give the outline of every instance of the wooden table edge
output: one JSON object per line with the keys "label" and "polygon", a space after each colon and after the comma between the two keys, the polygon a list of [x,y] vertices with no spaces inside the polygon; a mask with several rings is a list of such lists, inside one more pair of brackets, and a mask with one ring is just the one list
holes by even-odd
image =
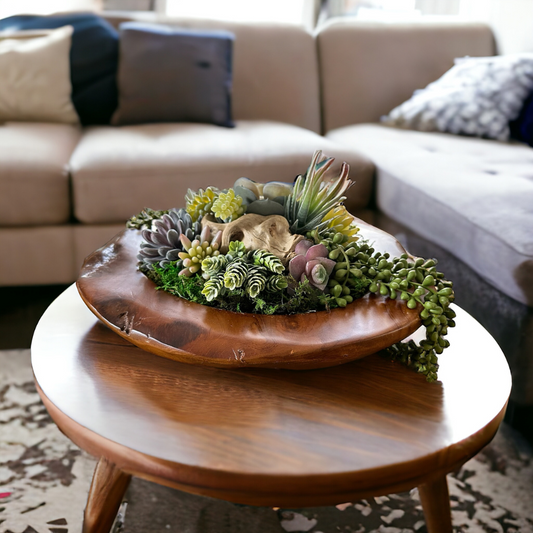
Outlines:
{"label": "wooden table edge", "polygon": [[[48,412],[61,431],[75,444],[98,459],[105,458],[124,473],[190,493],[247,505],[282,507],[308,507],[338,504],[370,497],[407,491],[411,489],[437,480],[456,470],[475,455],[493,439],[504,416],[507,406],[507,402],[497,416],[477,432],[464,440],[431,454],[406,463],[373,469],[372,476],[365,470],[335,474],[319,474],[304,476],[289,476],[282,478],[261,474],[238,474],[213,470],[176,463],[148,455],[105,438],[78,423],[66,415],[50,401],[35,379],[36,388]],[[405,476],[408,471],[425,471],[425,475]],[[277,485],[275,490],[264,489],[272,484]],[[396,467],[398,471],[394,477],[389,472]]]}

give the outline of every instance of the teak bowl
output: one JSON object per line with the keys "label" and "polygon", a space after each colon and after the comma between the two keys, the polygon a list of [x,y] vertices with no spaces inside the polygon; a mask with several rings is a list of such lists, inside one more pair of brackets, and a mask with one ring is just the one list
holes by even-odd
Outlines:
{"label": "teak bowl", "polygon": [[[137,254],[142,240],[139,230],[125,230],[85,259],[77,285],[80,295],[89,308],[105,325],[140,348],[164,357],[186,363],[220,367],[255,367],[297,369],[313,369],[338,365],[372,354],[406,338],[420,327],[419,310],[409,310],[404,302],[370,294],[350,304],[346,308],[303,314],[270,316],[229,312],[193,303],[156,289],[154,283],[137,270]],[[376,250],[397,256],[406,252],[394,237],[356,218],[362,236],[372,242]]]}

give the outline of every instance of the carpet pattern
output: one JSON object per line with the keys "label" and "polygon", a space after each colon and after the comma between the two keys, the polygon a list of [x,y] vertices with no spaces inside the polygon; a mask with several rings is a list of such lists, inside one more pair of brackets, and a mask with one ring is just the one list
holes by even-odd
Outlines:
{"label": "carpet pattern", "polygon": [[[0,351],[0,533],[79,533],[86,499],[95,463],[94,459],[80,450],[60,433],[46,412],[35,390],[31,371],[29,350]],[[182,493],[135,478],[127,492],[124,506],[124,523],[119,529],[126,533],[178,532],[183,533],[272,533],[295,532],[329,533],[424,533],[426,529],[417,491],[386,496],[328,507],[293,509],[254,508]],[[448,476],[451,497],[454,531],[464,533],[533,533],[533,454],[526,441],[504,424],[493,442],[459,471]]]}

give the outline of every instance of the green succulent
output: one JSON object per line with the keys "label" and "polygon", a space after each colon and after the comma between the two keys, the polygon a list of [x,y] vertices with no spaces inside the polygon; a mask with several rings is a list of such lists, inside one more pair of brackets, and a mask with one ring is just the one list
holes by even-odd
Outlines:
{"label": "green succulent", "polygon": [[250,299],[256,299],[264,290],[272,293],[282,291],[286,288],[288,284],[285,276],[279,274],[285,270],[280,260],[265,250],[259,250],[252,252],[248,252],[244,244],[238,241],[234,241],[229,244],[228,254],[206,257],[202,262],[201,267],[203,272],[202,276],[208,280],[201,293],[210,301],[231,291],[244,290]]}
{"label": "green succulent", "polygon": [[207,190],[200,189],[196,192],[190,189],[189,188],[185,197],[186,203],[186,212],[190,215],[193,222],[212,212],[212,207],[221,192],[215,187],[207,187]]}
{"label": "green succulent", "polygon": [[316,229],[320,231],[328,226],[329,220],[325,218],[330,210],[340,205],[347,198],[343,195],[353,183],[348,179],[349,167],[346,163],[343,163],[340,175],[337,179],[330,183],[322,182],[325,175],[335,159],[323,157],[321,151],[316,151],[305,176],[299,175],[295,182],[292,193],[287,199],[285,206],[285,216],[289,222],[291,232],[305,235],[309,231]]}
{"label": "green succulent", "polygon": [[206,258],[220,255],[219,249],[222,236],[220,230],[212,239],[209,227],[207,225],[202,231],[200,238],[192,241],[182,234],[180,238],[184,251],[179,253],[178,255],[182,262],[184,268],[180,271],[180,275],[189,277],[197,273],[202,272],[203,263]]}
{"label": "green succulent", "polygon": [[287,288],[288,284],[286,276],[275,274],[277,275],[271,275],[267,280],[265,288],[266,292],[275,293],[282,291]]}
{"label": "green succulent", "polygon": [[163,215],[164,215],[170,212],[167,210],[154,210],[150,208],[145,208],[138,214],[132,217],[127,221],[126,226],[129,229],[148,229],[151,227],[153,220],[161,219]]}
{"label": "green succulent", "polygon": [[[210,302],[219,296],[224,290],[224,272],[220,272],[213,275],[205,284],[201,292],[206,298]],[[221,255],[216,257],[222,257]]]}
{"label": "green succulent", "polygon": [[243,198],[235,193],[234,189],[230,189],[226,192],[221,192],[213,203],[211,209],[211,210],[216,217],[227,223],[235,220],[244,214],[246,207],[243,203]]}
{"label": "green succulent", "polygon": [[265,289],[267,281],[268,271],[265,267],[255,265],[249,268],[247,274],[245,285],[245,289],[250,298],[255,298]]}
{"label": "green succulent", "polygon": [[248,266],[245,258],[237,258],[230,263],[227,267],[224,276],[224,283],[225,287],[231,290],[234,290],[243,286],[246,280],[248,272]]}
{"label": "green succulent", "polygon": [[225,268],[228,263],[228,258],[224,255],[212,255],[214,256],[209,256],[203,259],[201,268],[204,274],[204,278],[209,279],[216,275],[218,273]]}
{"label": "green succulent", "polygon": [[246,246],[240,241],[231,241],[228,246],[228,251],[227,256],[230,261],[238,257],[244,257],[247,253]]}
{"label": "green succulent", "polygon": [[270,271],[276,274],[281,274],[284,272],[285,268],[283,264],[279,258],[273,254],[265,250],[255,250],[252,255],[255,265],[263,266]]}
{"label": "green succulent", "polygon": [[323,222],[327,221],[326,231],[329,233],[339,233],[347,237],[346,242],[358,241],[357,233],[359,232],[360,228],[355,225],[353,216],[347,211],[344,204],[330,210],[324,217]]}

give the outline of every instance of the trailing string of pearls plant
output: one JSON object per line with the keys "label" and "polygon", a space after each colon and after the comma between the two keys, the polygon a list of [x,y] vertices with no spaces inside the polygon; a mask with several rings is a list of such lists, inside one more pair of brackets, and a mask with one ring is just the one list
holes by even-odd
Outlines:
{"label": "trailing string of pearls plant", "polygon": [[294,314],[342,308],[368,293],[405,301],[408,308],[418,309],[427,336],[418,345],[413,341],[397,343],[386,350],[388,356],[405,364],[426,376],[429,382],[437,379],[438,357],[449,344],[445,337],[449,328],[454,326],[455,312],[449,307],[454,298],[452,285],[436,267],[435,259],[414,258],[406,253],[397,258],[375,250],[372,244],[358,235],[359,229],[343,204],[345,191],[353,184],[348,178],[348,165],[344,164],[337,179],[328,183],[322,179],[334,160],[316,152],[306,173],[297,177],[294,185],[278,182],[260,184],[246,178],[239,178],[231,189],[225,190],[209,187],[205,190],[187,191],[185,208],[163,211],[145,210],[128,221],[128,228],[141,230],[143,239],[138,257],[138,268],[162,290],[197,303],[235,312],[270,314]]}

